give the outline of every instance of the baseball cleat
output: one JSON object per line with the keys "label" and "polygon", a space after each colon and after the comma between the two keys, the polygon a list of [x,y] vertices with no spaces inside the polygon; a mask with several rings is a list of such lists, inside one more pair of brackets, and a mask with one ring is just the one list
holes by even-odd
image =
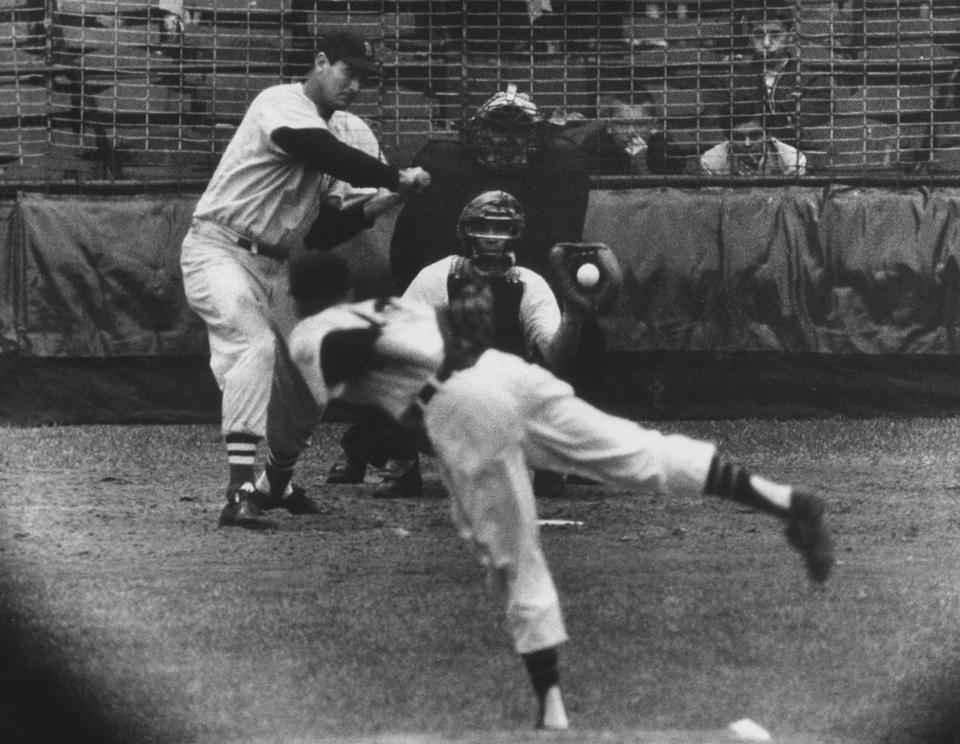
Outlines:
{"label": "baseball cleat", "polygon": [[388,464],[388,468],[383,474],[383,479],[373,492],[372,497],[380,499],[405,498],[420,498],[423,494],[423,482],[419,459],[409,460],[391,460]]}
{"label": "baseball cleat", "polygon": [[285,494],[280,501],[280,507],[294,515],[319,514],[320,510],[318,504],[312,499],[307,496],[304,488],[294,486],[289,494]]}
{"label": "baseball cleat", "polygon": [[267,517],[257,504],[255,497],[256,489],[252,483],[245,483],[237,487],[228,489],[227,496],[228,503],[220,513],[218,525],[222,527],[227,526],[261,530],[276,528],[278,524]]}
{"label": "baseball cleat", "polygon": [[251,498],[262,511],[268,511],[273,509],[282,508],[294,515],[317,514],[321,512],[317,503],[307,496],[305,490],[301,487],[294,486],[288,488],[287,492],[280,498],[272,497],[255,487]]}
{"label": "baseball cleat", "polygon": [[346,461],[336,463],[331,467],[326,480],[327,484],[360,484],[364,482],[366,473],[367,463],[363,460],[359,460],[353,457],[348,456]]}
{"label": "baseball cleat", "polygon": [[794,492],[791,497],[790,507],[787,516],[787,525],[785,534],[790,544],[801,553],[806,563],[808,573],[812,581],[820,583],[827,579],[834,563],[833,545],[828,529],[824,523],[825,505],[822,499],[816,496],[800,492]]}

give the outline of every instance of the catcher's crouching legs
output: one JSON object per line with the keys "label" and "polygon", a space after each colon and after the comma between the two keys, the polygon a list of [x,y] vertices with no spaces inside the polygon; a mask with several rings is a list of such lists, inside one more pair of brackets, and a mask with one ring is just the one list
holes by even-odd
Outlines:
{"label": "catcher's crouching legs", "polygon": [[368,464],[370,460],[370,441],[372,424],[369,419],[371,415],[369,411],[363,410],[357,411],[347,408],[346,412],[353,420],[341,438],[340,444],[344,455],[334,463],[329,470],[326,482],[330,484],[362,484],[365,480]]}

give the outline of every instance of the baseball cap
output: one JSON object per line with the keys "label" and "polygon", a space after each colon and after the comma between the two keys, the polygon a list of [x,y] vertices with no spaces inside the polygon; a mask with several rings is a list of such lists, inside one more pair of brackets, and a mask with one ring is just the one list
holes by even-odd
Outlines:
{"label": "baseball cap", "polygon": [[375,53],[374,45],[362,35],[348,28],[331,28],[321,32],[317,42],[317,52],[323,52],[332,63],[342,61],[355,71],[373,75],[380,74]]}

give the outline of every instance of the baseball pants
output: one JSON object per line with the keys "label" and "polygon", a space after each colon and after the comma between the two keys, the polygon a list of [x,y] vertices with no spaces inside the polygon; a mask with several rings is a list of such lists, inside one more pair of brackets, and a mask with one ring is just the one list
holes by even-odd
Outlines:
{"label": "baseball pants", "polygon": [[206,324],[210,349],[210,366],[222,394],[222,433],[242,433],[263,437],[266,430],[266,415],[273,365],[274,336],[271,322],[285,330],[291,329],[294,319],[292,303],[288,293],[287,262],[248,252],[235,245],[236,237],[218,226],[204,222],[194,222],[184,240],[181,253],[181,266],[188,305]]}
{"label": "baseball pants", "polygon": [[632,421],[604,413],[574,395],[573,388],[544,369],[509,354],[491,350],[484,353],[473,367],[455,373],[440,387],[424,410],[424,424],[437,456],[442,479],[452,499],[453,517],[461,536],[473,544],[496,586],[505,590],[507,622],[517,652],[523,654],[557,645],[567,638],[556,589],[540,545],[535,499],[530,478],[531,468],[573,473],[609,484],[652,489],[669,493],[702,493],[715,450],[714,444],[645,429]]}

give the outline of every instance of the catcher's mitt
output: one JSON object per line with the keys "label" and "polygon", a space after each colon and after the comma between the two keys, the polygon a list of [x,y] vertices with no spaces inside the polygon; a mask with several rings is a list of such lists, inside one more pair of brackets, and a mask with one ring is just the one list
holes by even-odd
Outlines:
{"label": "catcher's mitt", "polygon": [[[601,243],[557,243],[551,250],[549,256],[549,269],[560,298],[567,306],[592,316],[597,316],[609,310],[617,298],[622,282],[622,273],[615,255],[609,247]],[[599,277],[592,286],[581,284],[577,277],[578,272],[584,264],[593,264],[599,272]]]}

